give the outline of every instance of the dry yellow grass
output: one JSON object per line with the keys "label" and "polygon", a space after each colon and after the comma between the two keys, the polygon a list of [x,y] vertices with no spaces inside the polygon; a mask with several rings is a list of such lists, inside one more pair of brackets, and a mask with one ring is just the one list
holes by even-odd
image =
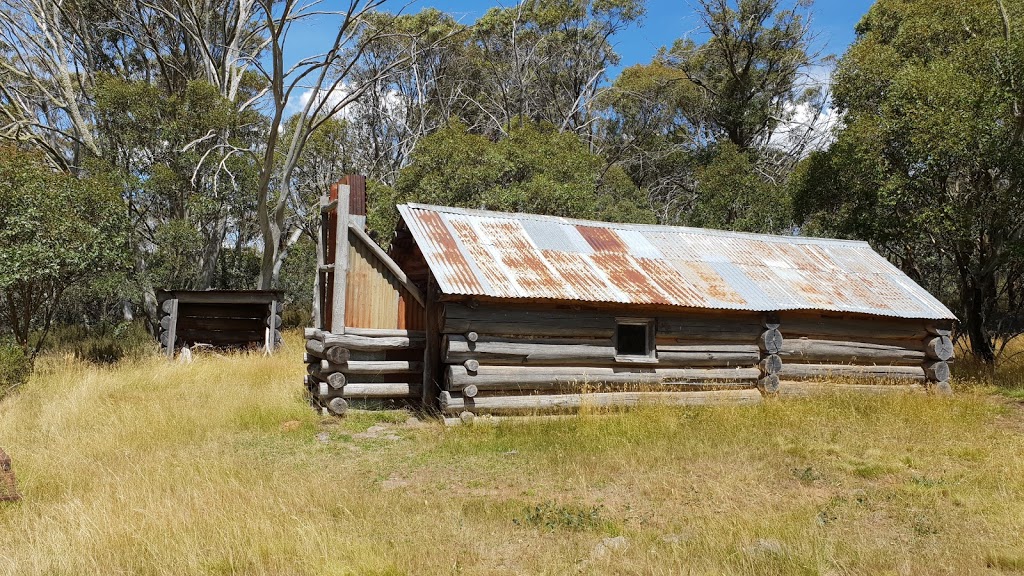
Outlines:
{"label": "dry yellow grass", "polygon": [[[151,358],[106,369],[52,358],[22,391],[0,403],[0,443],[13,457],[24,501],[0,507],[0,574],[897,574],[998,574],[1024,570],[1024,410],[981,389],[962,390],[953,400],[921,396],[840,396],[769,403],[758,406],[687,409],[653,408],[567,419],[446,428],[438,424],[408,425],[404,413],[360,413],[341,421],[322,418],[308,409],[301,395],[298,337],[292,334],[290,347],[274,358],[250,356],[203,357],[188,367]],[[599,546],[603,539],[620,536],[626,544]]]}

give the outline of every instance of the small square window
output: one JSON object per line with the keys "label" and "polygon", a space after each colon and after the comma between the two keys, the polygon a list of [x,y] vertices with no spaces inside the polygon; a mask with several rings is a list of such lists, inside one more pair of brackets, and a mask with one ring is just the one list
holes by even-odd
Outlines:
{"label": "small square window", "polygon": [[653,340],[654,336],[653,322],[649,320],[635,319],[620,319],[617,324],[615,338],[616,359],[622,361],[655,361]]}

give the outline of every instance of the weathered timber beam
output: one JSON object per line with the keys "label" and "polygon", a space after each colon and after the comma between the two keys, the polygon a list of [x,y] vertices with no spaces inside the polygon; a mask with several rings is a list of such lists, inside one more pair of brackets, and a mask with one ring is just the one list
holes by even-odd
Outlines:
{"label": "weathered timber beam", "polygon": [[779,354],[785,362],[797,363],[844,364],[869,364],[918,365],[925,359],[925,353],[918,350],[909,349],[901,346],[868,343],[800,338],[786,338]]}
{"label": "weathered timber beam", "polygon": [[789,338],[797,338],[801,337],[827,339],[841,339],[846,341],[913,340],[919,341],[928,335],[927,322],[920,320],[911,320],[872,318],[868,319],[856,318],[834,318],[824,317],[819,319],[803,318],[782,312],[781,328]]}
{"label": "weathered timber beam", "polygon": [[468,398],[442,391],[439,398],[442,411],[451,414],[458,414],[465,411],[481,414],[507,414],[545,412],[572,412],[584,407],[627,407],[648,405],[675,405],[755,404],[761,401],[761,395],[756,389],[740,390],[677,392],[615,392],[584,394],[541,395],[519,396],[496,396]]}
{"label": "weathered timber beam", "polygon": [[397,329],[358,328],[352,327],[345,327],[345,334],[349,335],[379,338],[386,337],[409,338],[420,339],[425,338],[425,331],[420,331]]}
{"label": "weathered timber beam", "polygon": [[784,363],[779,374],[780,380],[810,380],[827,379],[832,377],[841,378],[879,378],[917,380],[922,381],[926,378],[922,366],[874,366],[852,365],[800,364]]}
{"label": "weathered timber beam", "polygon": [[737,318],[726,315],[721,317],[709,316],[683,317],[659,317],[657,323],[657,330],[656,337],[660,339],[674,339],[682,341],[707,340],[738,342],[754,342],[760,333],[764,332],[760,319],[755,317],[747,318]]}
{"label": "weathered timber beam", "polygon": [[473,359],[485,364],[504,365],[528,364],[535,365],[552,365],[574,363],[585,365],[596,363],[614,364],[615,349],[611,339],[585,340],[557,339],[531,341],[480,336],[476,342],[471,342],[463,335],[451,334],[445,336],[442,345],[445,363],[460,363]]}
{"label": "weathered timber beam", "polygon": [[453,303],[446,303],[443,307],[443,316],[441,320],[441,332],[448,334],[465,334],[472,331],[482,335],[501,335],[510,336],[611,338],[616,328],[615,316],[588,312],[580,312],[556,310],[537,311],[510,308],[506,309],[485,307],[475,308]]}
{"label": "weathered timber beam", "polygon": [[884,394],[901,393],[925,393],[925,387],[920,384],[896,384],[892,385],[878,384],[840,384],[794,381],[785,381],[779,390],[780,396],[790,396],[801,397],[819,394],[854,393]]}
{"label": "weathered timber beam", "polygon": [[350,350],[369,351],[420,348],[424,347],[425,339],[421,337],[368,337],[352,335],[347,334],[324,334],[323,340],[326,345],[333,346],[341,346]]}
{"label": "weathered timber beam", "polygon": [[393,374],[420,373],[423,367],[422,362],[410,361],[358,361],[350,360],[343,363],[328,362],[328,370],[332,372],[339,372],[345,374],[368,374],[372,375],[381,374]]}
{"label": "weathered timber beam", "polygon": [[470,385],[476,385],[479,390],[549,388],[556,388],[569,385],[606,384],[670,385],[674,384],[713,385],[717,386],[728,383],[739,383],[745,386],[752,386],[761,373],[756,368],[692,369],[624,369],[600,367],[521,367],[481,366],[474,374],[461,365],[449,365],[447,376],[450,390],[458,390]]}
{"label": "weathered timber beam", "polygon": [[951,376],[951,372],[949,363],[945,361],[935,361],[933,362],[928,362],[923,365],[924,371],[927,378],[930,382],[948,382]]}

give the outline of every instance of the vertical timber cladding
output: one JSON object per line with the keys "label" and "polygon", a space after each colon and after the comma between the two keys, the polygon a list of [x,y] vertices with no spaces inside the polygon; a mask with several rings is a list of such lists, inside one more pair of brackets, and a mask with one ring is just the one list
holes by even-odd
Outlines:
{"label": "vertical timber cladding", "polygon": [[[763,313],[701,310],[686,311],[679,308],[601,305],[522,305],[486,301],[444,302],[440,322],[442,335],[441,354],[445,372],[440,399],[442,410],[452,415],[465,411],[497,413],[578,408],[582,403],[601,404],[740,402],[756,402],[762,394],[757,390],[761,352],[757,343],[764,325]],[[646,343],[650,354],[623,353],[620,325],[637,326],[643,321],[653,323],[653,342]]]}

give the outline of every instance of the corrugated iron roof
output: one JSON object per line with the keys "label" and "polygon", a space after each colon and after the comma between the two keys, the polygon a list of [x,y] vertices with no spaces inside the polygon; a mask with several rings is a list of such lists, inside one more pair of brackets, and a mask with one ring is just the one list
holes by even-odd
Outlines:
{"label": "corrugated iron roof", "polygon": [[443,293],[504,298],[527,298],[635,304],[671,305],[696,308],[759,311],[810,310],[846,312],[919,319],[956,319],[952,312],[864,242],[789,236],[776,236],[679,227],[609,223],[526,214],[516,214],[412,204],[399,206],[399,211],[420,248]]}

